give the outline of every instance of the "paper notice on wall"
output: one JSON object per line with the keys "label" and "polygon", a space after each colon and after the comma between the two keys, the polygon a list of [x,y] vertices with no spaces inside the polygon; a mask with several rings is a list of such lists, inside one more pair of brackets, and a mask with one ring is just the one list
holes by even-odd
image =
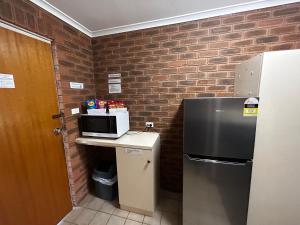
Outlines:
{"label": "paper notice on wall", "polygon": [[84,89],[84,84],[82,83],[74,82],[70,82],[70,88],[73,89]]}
{"label": "paper notice on wall", "polygon": [[9,74],[4,74],[0,73],[0,88],[15,88],[14,78],[13,75]]}
{"label": "paper notice on wall", "polygon": [[113,93],[111,94],[116,93],[121,93],[121,84],[119,83],[109,83],[109,93]]}
{"label": "paper notice on wall", "polygon": [[121,74],[119,73],[115,74],[108,74],[108,81],[109,93],[112,94],[117,93],[121,93]]}
{"label": "paper notice on wall", "polygon": [[117,73],[113,74],[108,74],[108,78],[110,79],[111,78],[120,78],[121,77],[121,73]]}
{"label": "paper notice on wall", "polygon": [[121,79],[110,79],[109,78],[108,83],[121,83]]}

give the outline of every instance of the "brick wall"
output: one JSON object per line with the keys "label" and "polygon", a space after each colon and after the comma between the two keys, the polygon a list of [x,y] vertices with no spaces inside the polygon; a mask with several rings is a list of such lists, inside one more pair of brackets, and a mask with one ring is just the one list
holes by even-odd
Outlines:
{"label": "brick wall", "polygon": [[[218,17],[174,25],[166,26],[95,38],[93,40],[95,78],[96,82],[96,93],[98,97],[123,99],[127,102],[130,112],[131,130],[143,130],[146,121],[155,121],[155,130],[161,133],[161,186],[172,190],[181,191],[182,187],[182,99],[189,97],[216,96],[233,96],[234,69],[237,64],[261,52],[300,48],[300,3],[293,4]],[[108,95],[107,84],[107,73],[122,72],[122,94]]]}
{"label": "brick wall", "polygon": [[[55,77],[58,89],[59,107],[65,113],[66,129],[64,133],[64,140],[65,152],[71,189],[72,199],[75,205],[87,192],[87,172],[85,151],[79,147],[75,145],[74,141],[78,133],[77,122],[76,118],[70,115],[70,109],[79,106],[80,103],[90,96],[95,96],[94,77],[92,59],[92,52],[91,39],[82,33],[76,30],[60,20],[36,6],[28,1],[16,0],[0,0],[0,18],[34,32],[53,39],[53,55],[55,67]],[[85,90],[73,90],[69,88],[69,81],[85,82]]]}

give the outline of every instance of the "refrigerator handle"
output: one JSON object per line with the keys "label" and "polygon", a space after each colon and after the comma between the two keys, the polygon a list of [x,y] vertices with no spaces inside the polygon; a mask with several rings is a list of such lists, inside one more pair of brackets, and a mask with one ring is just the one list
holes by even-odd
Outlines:
{"label": "refrigerator handle", "polygon": [[228,165],[239,166],[243,166],[247,165],[248,161],[244,163],[236,162],[222,161],[210,159],[196,158],[188,156],[190,155],[185,154],[190,161],[202,162],[209,163],[217,164]]}

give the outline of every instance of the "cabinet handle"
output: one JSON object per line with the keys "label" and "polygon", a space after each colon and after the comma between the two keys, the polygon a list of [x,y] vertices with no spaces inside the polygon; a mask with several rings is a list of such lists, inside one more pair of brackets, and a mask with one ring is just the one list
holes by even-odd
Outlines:
{"label": "cabinet handle", "polygon": [[151,161],[149,160],[147,160],[144,166],[144,169],[148,169],[146,168],[150,165]]}

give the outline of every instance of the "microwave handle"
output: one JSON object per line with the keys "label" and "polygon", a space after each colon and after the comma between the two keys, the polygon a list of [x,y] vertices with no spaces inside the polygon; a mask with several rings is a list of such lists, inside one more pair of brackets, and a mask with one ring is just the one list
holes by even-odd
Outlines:
{"label": "microwave handle", "polygon": [[83,121],[80,116],[79,118],[78,116],[79,133],[81,137],[82,136],[83,126]]}
{"label": "microwave handle", "polygon": [[[113,116],[109,116],[109,127],[108,131],[110,132],[113,130],[111,130],[113,126],[113,118],[112,120]],[[117,119],[117,118],[116,117],[116,119]]]}

